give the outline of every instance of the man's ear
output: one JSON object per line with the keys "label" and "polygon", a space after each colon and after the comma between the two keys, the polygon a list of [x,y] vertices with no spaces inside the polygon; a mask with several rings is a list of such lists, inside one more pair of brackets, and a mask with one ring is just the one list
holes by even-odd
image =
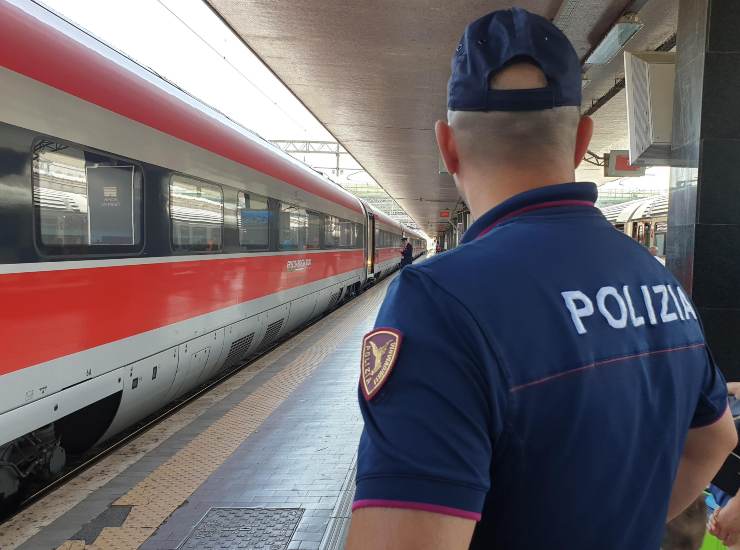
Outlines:
{"label": "man's ear", "polygon": [[453,130],[445,121],[438,120],[435,125],[435,133],[439,150],[443,161],[449,174],[453,175],[458,172],[459,164],[459,158]]}
{"label": "man's ear", "polygon": [[577,131],[575,152],[574,159],[574,167],[577,168],[579,166],[586,154],[593,134],[593,121],[589,116],[584,116],[580,119]]}

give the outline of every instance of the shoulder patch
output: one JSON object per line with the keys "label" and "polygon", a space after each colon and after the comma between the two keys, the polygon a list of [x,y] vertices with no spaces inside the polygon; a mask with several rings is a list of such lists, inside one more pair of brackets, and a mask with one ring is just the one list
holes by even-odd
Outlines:
{"label": "shoulder patch", "polygon": [[383,386],[389,377],[397,359],[403,337],[401,332],[393,328],[379,327],[367,334],[363,339],[361,361],[361,367],[360,386],[367,401],[371,400]]}

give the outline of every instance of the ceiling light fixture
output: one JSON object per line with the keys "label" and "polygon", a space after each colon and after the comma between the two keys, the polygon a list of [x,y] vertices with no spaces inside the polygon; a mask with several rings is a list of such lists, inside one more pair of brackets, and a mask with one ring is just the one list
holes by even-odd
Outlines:
{"label": "ceiling light fixture", "polygon": [[626,45],[644,25],[636,15],[626,15],[619,20],[610,30],[585,61],[586,64],[597,65],[605,64],[612,60]]}

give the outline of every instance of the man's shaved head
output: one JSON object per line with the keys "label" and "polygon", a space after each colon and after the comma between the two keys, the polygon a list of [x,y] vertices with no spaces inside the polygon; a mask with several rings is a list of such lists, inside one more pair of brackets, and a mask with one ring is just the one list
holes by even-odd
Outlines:
{"label": "man's shaved head", "polygon": [[[448,111],[448,122],[438,121],[435,130],[440,153],[461,194],[475,217],[511,196],[532,188],[574,181],[576,167],[585,155],[593,128],[591,119],[579,116],[579,106],[567,105],[540,109],[506,111],[502,110],[482,111],[454,110]],[[548,79],[540,67],[526,58],[518,58],[489,78],[489,89],[503,91],[517,97],[517,91],[548,88]]]}
{"label": "man's shaved head", "polygon": [[[573,159],[579,116],[578,107],[560,107],[551,109],[532,111],[492,111],[488,112],[470,111],[448,111],[448,121],[454,132],[461,161],[475,164],[536,162],[545,164],[555,159]],[[490,84],[491,89],[514,90],[541,88],[547,86],[547,79],[539,68],[527,62],[520,62],[508,66],[491,77]]]}

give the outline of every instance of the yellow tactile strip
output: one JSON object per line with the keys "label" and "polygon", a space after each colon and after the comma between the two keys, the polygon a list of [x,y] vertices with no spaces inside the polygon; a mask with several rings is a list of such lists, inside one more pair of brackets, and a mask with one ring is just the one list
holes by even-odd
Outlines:
{"label": "yellow tactile strip", "polygon": [[31,538],[117,476],[149,452],[164,443],[172,435],[189,424],[215,404],[230,395],[252,379],[255,375],[312,339],[322,330],[323,323],[318,323],[310,327],[239,372],[209,392],[165,420],[56,490],[48,497],[37,502],[8,521],[0,525],[0,550],[13,550]]}
{"label": "yellow tactile strip", "polygon": [[[280,371],[236,405],[226,414],[192,440],[176,454],[153,471],[113,504],[133,506],[122,526],[105,528],[90,546],[79,541],[66,541],[58,550],[123,550],[136,549],[148,539],[154,532],[264,421],[321,363],[354,328],[355,323],[365,318],[382,300],[384,293],[378,289],[334,313],[331,320],[335,326]],[[259,360],[271,360],[269,355]]]}
{"label": "yellow tactile strip", "polygon": [[[0,526],[0,550],[13,550],[41,531],[97,490],[105,485],[149,452],[162,444],[172,435],[189,424],[214,405],[244,385],[266,366],[257,361],[224,382],[209,392],[154,427],[65,484],[48,497],[36,503]],[[298,345],[304,333],[290,340],[288,344],[270,353],[273,361],[282,356],[282,352],[288,353]]]}

